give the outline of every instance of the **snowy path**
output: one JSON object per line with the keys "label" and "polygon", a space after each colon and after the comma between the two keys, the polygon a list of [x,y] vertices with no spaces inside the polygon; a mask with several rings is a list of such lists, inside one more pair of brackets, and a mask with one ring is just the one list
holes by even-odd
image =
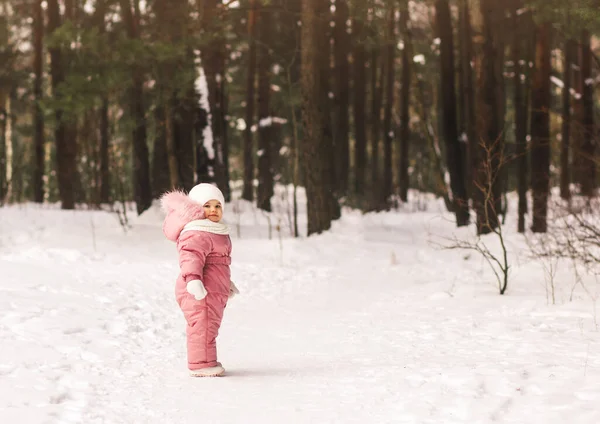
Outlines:
{"label": "snowy path", "polygon": [[[183,319],[172,297],[173,280],[177,272],[173,246],[161,238],[159,219],[146,218],[125,236],[112,217],[94,213],[0,209],[0,422],[59,423],[312,423],[600,423],[600,334],[595,330],[590,300],[547,307],[541,284],[526,281],[543,277],[524,264],[517,273],[517,283],[508,296],[499,297],[477,259],[464,260],[464,252],[436,252],[427,243],[426,229],[433,215],[345,216],[332,233],[308,240],[272,241],[254,238],[234,240],[233,277],[243,293],[229,304],[219,340],[219,357],[229,371],[226,379],[191,379],[186,376]],[[438,221],[435,231],[448,231],[452,225]],[[242,237],[251,231],[242,225]]]}

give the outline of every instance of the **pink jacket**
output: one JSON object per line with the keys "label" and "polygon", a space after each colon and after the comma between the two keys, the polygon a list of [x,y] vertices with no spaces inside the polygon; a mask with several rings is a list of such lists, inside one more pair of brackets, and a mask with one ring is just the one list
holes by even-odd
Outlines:
{"label": "pink jacket", "polygon": [[[163,232],[169,240],[176,242],[180,258],[181,276],[186,283],[197,278],[206,283],[203,271],[205,266],[210,264],[219,265],[230,265],[231,261],[230,256],[232,247],[229,235],[216,234],[204,231],[186,231],[182,233],[185,225],[193,221],[205,219],[203,207],[192,201],[185,193],[177,191],[165,194],[161,199],[162,207],[167,213],[163,226]],[[229,279],[225,293],[229,294]],[[227,267],[227,278],[229,278],[229,268]]]}

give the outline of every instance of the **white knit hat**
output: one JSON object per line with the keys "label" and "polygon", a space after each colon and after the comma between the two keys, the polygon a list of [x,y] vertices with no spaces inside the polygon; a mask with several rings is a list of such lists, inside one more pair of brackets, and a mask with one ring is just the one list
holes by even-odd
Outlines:
{"label": "white knit hat", "polygon": [[222,210],[224,213],[225,202],[224,197],[220,189],[213,185],[208,183],[202,183],[193,187],[190,191],[188,195],[190,199],[199,204],[203,206],[210,200],[218,200],[221,204]]}

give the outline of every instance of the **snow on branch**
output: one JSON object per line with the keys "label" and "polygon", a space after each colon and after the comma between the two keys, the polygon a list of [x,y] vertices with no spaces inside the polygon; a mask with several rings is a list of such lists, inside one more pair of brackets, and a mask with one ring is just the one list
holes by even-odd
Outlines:
{"label": "snow on branch", "polygon": [[267,118],[262,118],[259,122],[259,127],[268,127],[273,125],[274,124],[278,124],[282,125],[287,123],[287,119],[279,117],[265,117]]}
{"label": "snow on branch", "polygon": [[210,112],[209,93],[208,84],[204,70],[201,65],[200,51],[196,50],[195,53],[195,63],[197,72],[197,76],[194,85],[199,97],[199,106],[207,112],[207,124],[203,131],[203,145],[207,153],[209,160],[214,160],[215,156],[212,128],[212,116]]}

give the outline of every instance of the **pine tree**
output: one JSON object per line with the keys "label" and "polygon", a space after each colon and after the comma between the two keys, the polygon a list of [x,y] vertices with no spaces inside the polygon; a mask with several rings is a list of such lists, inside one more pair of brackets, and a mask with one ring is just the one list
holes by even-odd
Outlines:
{"label": "pine tree", "polygon": [[302,18],[301,41],[302,45],[301,60],[302,65],[301,76],[303,132],[304,137],[301,143],[301,154],[304,171],[304,175],[307,203],[308,225],[308,235],[320,233],[329,229],[331,224],[330,206],[325,189],[326,185],[324,180],[326,163],[322,153],[324,113],[321,98],[321,65],[319,47],[322,27],[319,22],[317,14],[321,9],[321,0],[306,0],[302,5]]}
{"label": "pine tree", "polygon": [[[139,65],[133,64],[131,67],[131,87],[128,94],[128,99],[131,117],[133,121],[132,141],[133,145],[133,175],[134,197],[136,204],[138,214],[140,214],[149,208],[152,202],[152,194],[150,182],[149,154],[147,145],[146,112],[143,100],[143,88],[144,78]],[[120,0],[121,10],[129,39],[133,41],[140,40],[139,27],[133,14],[131,4],[129,0]]]}
{"label": "pine tree", "polygon": [[462,226],[469,224],[469,211],[466,187],[464,160],[459,138],[456,108],[457,103],[455,90],[454,59],[454,46],[449,3],[445,0],[436,0],[436,19],[439,36],[441,41],[440,45],[441,85],[441,95],[443,106],[443,132],[446,143],[446,153],[447,165],[449,170],[457,225]]}
{"label": "pine tree", "polygon": [[43,58],[44,24],[44,18],[42,6],[42,0],[35,0],[33,4],[33,33],[34,58],[33,62],[34,76],[34,83],[33,92],[35,101],[34,110],[34,168],[32,182],[35,202],[42,203],[44,199],[44,183],[43,178],[45,169],[45,149],[44,118],[41,104],[43,97],[42,85],[43,83]]}
{"label": "pine tree", "polygon": [[410,26],[409,5],[408,0],[403,0],[401,4],[401,29],[403,42],[402,57],[400,103],[400,126],[399,177],[399,183],[400,199],[405,203],[408,199],[409,177],[408,169],[409,165],[410,116],[410,97],[412,49],[412,44],[410,30]]}
{"label": "pine tree", "polygon": [[536,52],[535,69],[532,84],[531,115],[531,182],[533,202],[533,220],[531,228],[533,232],[547,232],[547,215],[550,184],[550,159],[551,155],[550,134],[550,114],[551,92],[550,84],[551,66],[551,26],[547,21],[538,25],[536,29]]}

